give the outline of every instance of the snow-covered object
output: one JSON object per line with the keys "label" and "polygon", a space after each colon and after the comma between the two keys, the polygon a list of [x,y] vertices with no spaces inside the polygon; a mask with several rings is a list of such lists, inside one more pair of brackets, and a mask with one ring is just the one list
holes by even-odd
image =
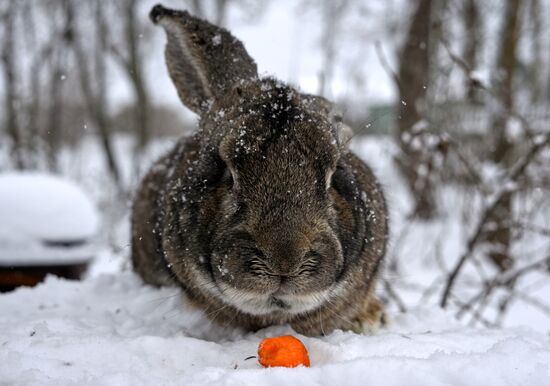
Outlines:
{"label": "snow-covered object", "polygon": [[173,288],[158,289],[146,286],[132,273],[120,273],[115,275],[104,275],[78,282],[49,277],[44,283],[33,289],[22,288],[0,297],[0,384],[17,385],[279,385],[546,385],[550,377],[550,347],[547,336],[524,329],[477,329],[465,327],[438,308],[421,308],[403,315],[392,315],[393,325],[373,336],[337,331],[325,337],[296,336],[307,346],[311,360],[311,368],[261,368],[256,359],[246,359],[256,354],[259,341],[265,337],[295,333],[287,326],[270,327],[252,334],[214,325]]}
{"label": "snow-covered object", "polygon": [[92,242],[98,230],[99,220],[96,208],[84,192],[73,183],[57,176],[39,173],[0,173],[0,266],[14,265],[18,266],[81,263],[93,257],[94,249]]}

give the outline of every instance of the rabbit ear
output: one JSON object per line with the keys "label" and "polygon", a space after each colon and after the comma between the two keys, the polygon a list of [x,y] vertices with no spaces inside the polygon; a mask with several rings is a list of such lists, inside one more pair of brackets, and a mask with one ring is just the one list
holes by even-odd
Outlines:
{"label": "rabbit ear", "polygon": [[335,136],[339,145],[343,148],[347,148],[351,139],[353,136],[353,131],[350,126],[349,126],[343,122],[343,113],[336,107],[334,103],[321,96],[308,94],[302,94],[303,100],[307,107],[327,117],[331,122],[335,131]]}
{"label": "rabbit ear", "polygon": [[192,16],[188,12],[168,9],[160,5],[156,5],[150,12],[150,18],[154,23],[162,26],[167,34],[167,42],[165,53],[167,66],[180,98],[184,104],[199,115],[206,110],[212,102],[224,95],[230,89],[242,81],[257,78],[257,68],[253,59],[249,56],[241,42],[224,29]]}

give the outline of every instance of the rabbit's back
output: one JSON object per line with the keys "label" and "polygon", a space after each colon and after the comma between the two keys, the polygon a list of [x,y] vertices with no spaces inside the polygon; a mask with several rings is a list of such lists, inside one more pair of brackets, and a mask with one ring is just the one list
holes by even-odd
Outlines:
{"label": "rabbit's back", "polygon": [[132,222],[132,235],[131,255],[134,268],[147,283],[157,286],[170,285],[178,285],[166,259],[163,244],[163,230],[165,222],[166,208],[166,198],[170,196],[168,188],[176,173],[182,174],[181,166],[192,163],[197,154],[197,144],[193,137],[181,139],[170,152],[155,162],[140,184],[133,202],[131,224]]}

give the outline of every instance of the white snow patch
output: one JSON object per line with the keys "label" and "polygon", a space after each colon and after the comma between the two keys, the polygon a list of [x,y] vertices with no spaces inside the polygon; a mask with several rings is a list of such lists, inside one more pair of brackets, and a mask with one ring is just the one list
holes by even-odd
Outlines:
{"label": "white snow patch", "polygon": [[215,46],[220,45],[221,43],[222,38],[220,34],[216,34],[216,35],[212,37],[212,44]]}
{"label": "white snow patch", "polygon": [[511,117],[507,119],[506,124],[505,131],[506,129],[506,137],[511,141],[518,141],[522,136],[524,132],[524,130],[522,122],[518,119],[514,117]]}
{"label": "white snow patch", "polygon": [[81,282],[67,281],[51,277],[35,289],[22,289],[0,296],[0,379],[7,384],[73,385],[142,385],[165,384],[207,385],[236,384],[265,385],[298,384],[302,385],[367,384],[402,385],[479,384],[491,385],[510,384],[544,384],[550,377],[550,347],[547,336],[524,329],[491,330],[466,328],[454,321],[451,316],[435,308],[421,308],[407,314],[394,316],[393,325],[373,336],[337,331],[326,337],[300,337],[309,350],[312,367],[289,369],[282,368],[262,369],[254,359],[244,359],[255,354],[261,338],[283,334],[296,334],[287,326],[277,326],[252,333],[213,324],[199,311],[190,305],[177,289],[156,289],[145,285],[133,274],[121,273],[115,275],[104,275]]}
{"label": "white snow patch", "polygon": [[472,70],[468,75],[469,78],[475,81],[484,86],[490,84],[490,72],[486,69],[475,69],[477,70]]}

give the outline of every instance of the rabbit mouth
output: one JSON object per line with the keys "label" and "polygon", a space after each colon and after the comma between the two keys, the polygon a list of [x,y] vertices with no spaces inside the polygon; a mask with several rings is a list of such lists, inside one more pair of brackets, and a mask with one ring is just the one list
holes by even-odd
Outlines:
{"label": "rabbit mouth", "polygon": [[274,296],[269,297],[269,301],[275,308],[279,308],[283,310],[289,310],[292,308],[290,304],[287,302],[286,301]]}
{"label": "rabbit mouth", "polygon": [[306,294],[287,294],[267,293],[267,294],[242,291],[225,284],[219,285],[224,302],[230,304],[242,312],[253,315],[266,315],[274,313],[283,313],[291,315],[301,314],[318,308],[328,301],[331,293],[330,289],[323,290]]}

